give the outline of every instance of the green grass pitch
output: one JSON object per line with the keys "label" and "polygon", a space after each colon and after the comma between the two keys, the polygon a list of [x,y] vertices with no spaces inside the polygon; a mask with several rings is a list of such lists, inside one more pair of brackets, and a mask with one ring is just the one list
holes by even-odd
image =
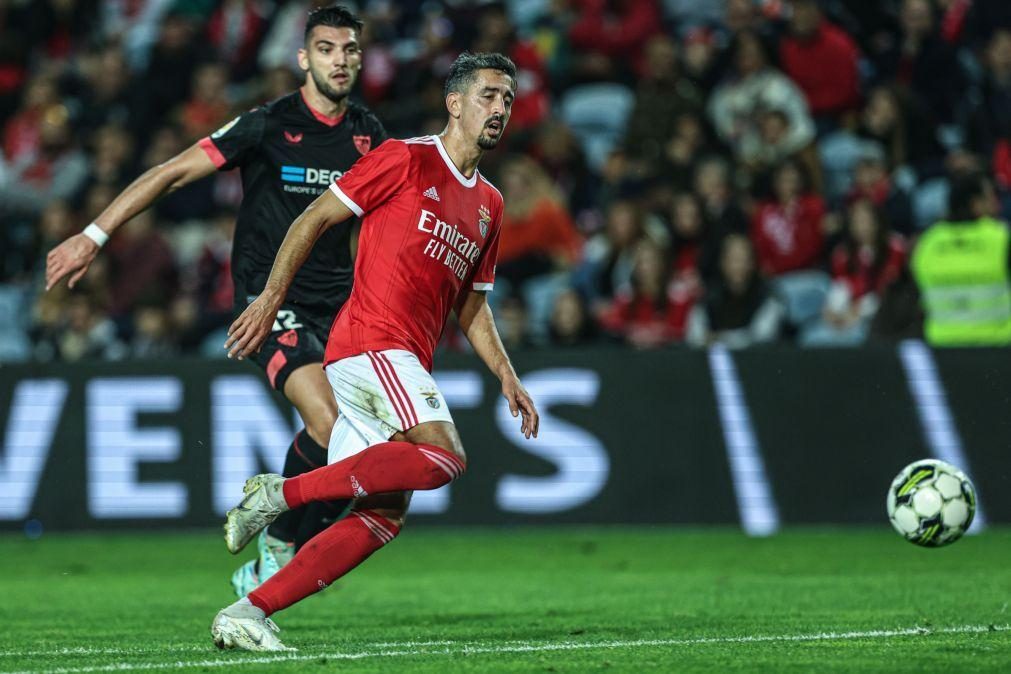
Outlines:
{"label": "green grass pitch", "polygon": [[917,549],[886,529],[792,530],[767,539],[750,539],[733,530],[644,528],[449,529],[408,527],[402,536],[337,585],[275,616],[286,642],[300,650],[291,654],[220,653],[211,643],[208,626],[215,612],[232,600],[226,578],[247,555],[230,557],[216,532],[173,534],[48,534],[36,542],[8,534],[0,539],[0,671],[388,672],[609,671],[708,672],[1011,672],[1011,530],[991,530],[939,550]]}

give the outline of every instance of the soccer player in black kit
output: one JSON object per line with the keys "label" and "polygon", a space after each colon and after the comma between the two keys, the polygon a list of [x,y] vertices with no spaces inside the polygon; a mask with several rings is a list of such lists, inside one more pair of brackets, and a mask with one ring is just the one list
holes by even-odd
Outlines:
{"label": "soccer player in black kit", "polygon": [[[261,292],[290,223],[360,157],[388,138],[382,125],[368,110],[347,100],[363,62],[359,41],[363,23],[344,7],[336,6],[313,10],[308,17],[303,48],[298,53],[299,66],[306,72],[305,84],[299,90],[243,114],[173,158],[137,177],[86,229],[55,247],[47,256],[46,289],[68,276],[71,289],[85,273],[109,235],[160,197],[219,170],[240,169],[244,191],[233,244],[232,267],[237,315]],[[328,230],[297,275],[261,352],[249,357],[264,370],[271,385],[283,393],[299,412],[307,427],[296,436],[286,455],[284,476],[292,476],[327,464],[327,445],[338,414],[337,404],[322,367],[325,342],[335,313],[349,296],[354,270],[349,248],[350,227]],[[241,598],[284,565],[299,547],[341,514],[346,503],[331,503],[294,512],[271,525],[259,538],[259,558],[246,563],[233,574],[232,586]]]}

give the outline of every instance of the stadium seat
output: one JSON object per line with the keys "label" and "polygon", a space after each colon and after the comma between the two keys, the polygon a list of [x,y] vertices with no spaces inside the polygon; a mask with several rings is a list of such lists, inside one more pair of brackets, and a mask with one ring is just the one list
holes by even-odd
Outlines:
{"label": "stadium seat", "polygon": [[561,116],[566,125],[570,127],[580,141],[591,168],[599,173],[612,149],[619,144],[625,133],[626,124],[635,100],[634,92],[626,86],[614,83],[599,83],[576,86],[567,91],[561,102]]}

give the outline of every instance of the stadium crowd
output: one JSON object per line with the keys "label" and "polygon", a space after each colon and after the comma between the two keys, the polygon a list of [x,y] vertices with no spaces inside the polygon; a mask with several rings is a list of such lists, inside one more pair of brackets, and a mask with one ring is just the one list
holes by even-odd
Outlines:
{"label": "stadium crowd", "polygon": [[[614,342],[641,348],[722,343],[735,347],[785,340],[804,345],[848,345],[919,335],[923,314],[908,263],[910,248],[923,230],[946,216],[951,179],[981,169],[995,178],[1005,216],[1011,205],[1011,2],[1004,0],[524,0],[505,3],[372,0],[350,4],[366,20],[364,65],[356,92],[397,138],[440,132],[445,118],[442,84],[451,60],[462,50],[504,52],[519,67],[518,94],[504,144],[484,158],[482,170],[504,193],[506,210],[493,303],[508,348]],[[308,9],[323,2],[240,0],[0,0],[0,361],[144,358],[184,353],[223,356],[223,334],[231,318],[230,243],[241,187],[236,172],[221,173],[172,194],[117,232],[76,290],[42,291],[46,250],[89,223],[131,179],[212,132],[239,112],[295,89],[302,78],[295,59]],[[463,348],[452,329],[444,338],[447,348]]]}

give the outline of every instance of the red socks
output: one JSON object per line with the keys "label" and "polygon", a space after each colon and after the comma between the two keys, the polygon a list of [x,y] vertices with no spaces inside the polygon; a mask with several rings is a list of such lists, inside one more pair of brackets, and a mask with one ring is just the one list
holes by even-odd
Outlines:
{"label": "red socks", "polygon": [[353,498],[365,495],[412,490],[431,490],[442,486],[462,475],[465,469],[465,462],[453,453],[433,445],[390,441],[372,446],[361,452],[336,463],[285,480],[283,487],[284,498],[290,508],[296,508],[309,502]]}
{"label": "red socks", "polygon": [[401,529],[396,524],[370,510],[351,512],[346,518],[332,525],[313,538],[300,549],[293,559],[262,585],[248,595],[249,600],[268,615],[290,606],[300,600],[327,587],[330,583],[346,574],[395,537]]}
{"label": "red socks", "polygon": [[[465,469],[465,462],[454,454],[437,446],[404,442],[384,442],[337,463],[319,468],[285,480],[283,487],[284,498],[291,509],[314,501],[326,501],[392,492],[435,489],[462,475]],[[249,594],[249,600],[268,615],[285,608],[322,589],[357,566],[399,533],[399,526],[371,510],[356,511],[323,531],[303,546],[289,563],[257,589]]]}

